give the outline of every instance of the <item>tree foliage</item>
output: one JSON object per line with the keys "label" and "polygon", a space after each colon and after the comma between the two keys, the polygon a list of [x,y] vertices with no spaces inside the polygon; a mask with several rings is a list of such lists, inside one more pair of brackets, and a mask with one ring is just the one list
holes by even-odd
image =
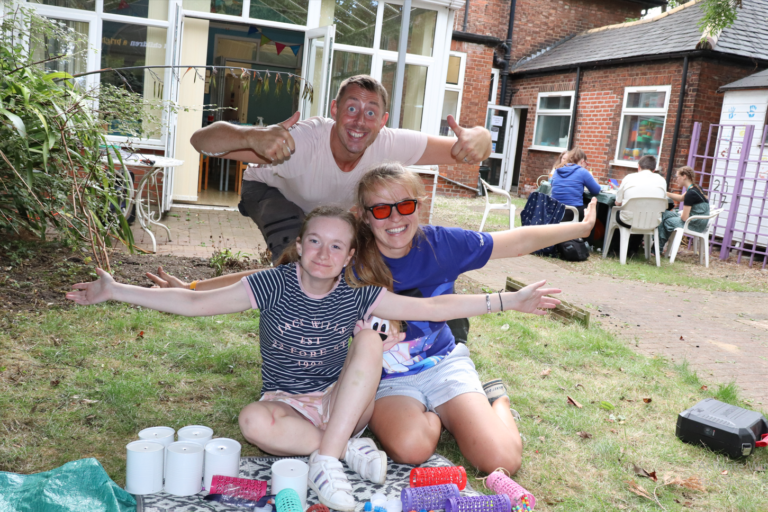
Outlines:
{"label": "tree foliage", "polygon": [[[87,41],[65,25],[39,16],[30,10],[20,8],[3,17],[0,26],[0,209],[0,239],[15,235],[29,234],[44,239],[48,230],[53,229],[63,241],[72,245],[85,244],[91,248],[99,265],[110,268],[106,249],[118,238],[133,247],[131,231],[120,208],[126,187],[125,174],[119,164],[116,171],[111,155],[105,164],[106,123],[114,119],[141,119],[146,106],[141,96],[116,87],[88,88],[84,80],[75,80],[68,72],[56,71],[55,61],[65,58],[72,60],[85,57]],[[132,135],[140,135],[140,125],[133,123],[129,129]],[[39,58],[52,48],[58,48],[60,54]]]}
{"label": "tree foliage", "polygon": [[[701,4],[703,15],[698,24],[699,29],[702,33],[702,41],[710,34],[717,34],[733,25],[738,15],[738,11],[742,6],[742,0],[703,0]],[[675,8],[685,3],[683,0],[668,0],[668,8]]]}

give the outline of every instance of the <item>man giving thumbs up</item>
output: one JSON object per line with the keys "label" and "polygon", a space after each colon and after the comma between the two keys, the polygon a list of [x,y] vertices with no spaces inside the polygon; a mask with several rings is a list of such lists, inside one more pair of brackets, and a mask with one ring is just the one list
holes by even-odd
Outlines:
{"label": "man giving thumbs up", "polygon": [[305,213],[320,205],[337,204],[348,209],[354,202],[354,192],[358,181],[369,167],[387,161],[397,161],[406,166],[461,163],[477,164],[491,154],[491,134],[483,127],[461,128],[450,115],[447,122],[458,138],[433,136],[410,130],[387,128],[388,112],[388,93],[381,83],[367,75],[357,75],[342,82],[336,98],[331,104],[331,119],[315,117],[300,122],[298,112],[284,122],[267,127],[236,126],[226,122],[218,122],[194,132],[191,144],[202,153],[252,163],[244,173],[240,209],[255,221],[265,238],[275,261],[286,247],[295,241]]}

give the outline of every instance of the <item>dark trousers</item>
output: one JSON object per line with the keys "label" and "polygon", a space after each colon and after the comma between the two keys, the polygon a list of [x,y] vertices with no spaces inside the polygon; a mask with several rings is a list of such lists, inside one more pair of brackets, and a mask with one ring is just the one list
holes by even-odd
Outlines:
{"label": "dark trousers", "polygon": [[250,217],[257,225],[267,243],[272,255],[272,262],[276,262],[284,250],[290,245],[296,242],[305,216],[303,210],[298,206],[285,198],[278,189],[257,181],[243,180],[241,198],[239,206],[241,213]]}
{"label": "dark trousers", "polygon": [[[574,213],[570,210],[566,210],[564,214],[564,216],[561,222],[568,222],[572,221],[574,217]],[[574,207],[578,210],[579,216],[579,221],[583,220],[584,216],[584,210],[585,210],[584,206],[576,206]]]}

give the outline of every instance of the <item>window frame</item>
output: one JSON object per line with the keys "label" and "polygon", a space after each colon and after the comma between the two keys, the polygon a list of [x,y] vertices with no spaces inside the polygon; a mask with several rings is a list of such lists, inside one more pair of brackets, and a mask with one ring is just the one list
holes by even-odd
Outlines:
{"label": "window frame", "polygon": [[[449,61],[451,56],[460,58],[458,82],[456,85],[447,83],[447,67],[446,70],[446,79],[443,94],[443,101],[441,102],[440,117],[440,121],[442,121],[442,107],[445,101],[445,92],[450,91],[458,92],[457,107],[455,118],[456,122],[460,124],[460,119],[463,96],[463,86],[465,78],[467,56],[466,52],[450,51],[448,55]],[[450,127],[446,136],[451,137],[456,137]]]}
{"label": "window frame", "polygon": [[[565,147],[542,146],[535,144],[535,140],[540,116],[569,116],[569,126],[567,136],[570,139],[570,133],[573,117],[575,90],[569,91],[562,91],[538,93],[536,101],[536,105],[535,120],[533,130],[532,145],[527,149],[542,151],[560,153],[567,150],[567,143]],[[562,97],[567,96],[571,98],[570,109],[544,109],[544,111],[539,107],[541,98],[557,96]]]}
{"label": "window frame", "polygon": [[[623,133],[625,117],[629,115],[648,115],[664,116],[664,121],[662,128],[662,133],[658,150],[656,157],[657,163],[657,169],[660,168],[661,157],[663,144],[667,121],[668,110],[671,93],[671,85],[663,86],[643,86],[625,87],[619,126],[615,143],[616,147],[615,149],[614,160],[610,162],[611,165],[624,167],[637,168],[639,162],[626,160],[620,158],[620,141]],[[626,108],[629,94],[639,92],[660,92],[665,91],[665,103],[663,108]]]}
{"label": "window frame", "polygon": [[[495,102],[499,92],[498,89],[500,73],[500,69],[496,68],[492,68],[491,76],[492,78],[492,82],[491,86],[493,91],[491,96],[492,100],[488,102],[488,106],[497,105]],[[500,106],[504,105],[498,104]]]}

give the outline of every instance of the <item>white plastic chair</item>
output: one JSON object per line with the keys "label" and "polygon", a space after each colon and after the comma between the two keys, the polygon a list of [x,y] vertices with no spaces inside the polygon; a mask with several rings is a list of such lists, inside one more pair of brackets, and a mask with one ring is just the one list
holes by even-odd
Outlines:
{"label": "white plastic chair", "polygon": [[[607,240],[603,249],[603,260],[607,255],[615,229],[620,229],[620,264],[625,265],[630,234],[644,234],[646,259],[650,258],[650,236],[654,235],[656,263],[660,267],[660,255],[658,227],[661,221],[661,215],[668,207],[667,197],[633,197],[626,200],[622,206],[614,206],[611,210],[609,220]],[[633,216],[631,228],[627,228],[618,224],[615,217],[617,211],[632,212]]]}
{"label": "white plastic chair", "polygon": [[[684,235],[690,236],[693,240],[694,253],[699,251],[700,263],[704,260],[706,269],[709,265],[709,248],[708,244],[715,220],[724,209],[721,208],[710,211],[710,215],[704,215],[690,216],[685,222],[683,228],[676,228],[670,242],[671,243],[670,258],[670,264],[674,263],[681,242]],[[708,219],[708,223],[706,231],[702,232],[693,231],[688,228],[689,223],[695,219]]]}
{"label": "white plastic chair", "polygon": [[565,210],[568,211],[572,211],[573,213],[573,219],[570,221],[565,222],[567,223],[576,223],[580,222],[579,216],[579,212],[577,208],[573,206],[565,205]]}
{"label": "white plastic chair", "polygon": [[[505,190],[499,187],[493,186],[481,179],[480,180],[485,191],[486,206],[485,210],[479,231],[483,231],[483,228],[490,210],[499,209],[509,209],[509,228],[510,230],[514,228],[514,219],[516,207],[512,202],[510,194]],[[506,203],[491,203],[489,199],[489,193],[494,193],[506,197]]]}

